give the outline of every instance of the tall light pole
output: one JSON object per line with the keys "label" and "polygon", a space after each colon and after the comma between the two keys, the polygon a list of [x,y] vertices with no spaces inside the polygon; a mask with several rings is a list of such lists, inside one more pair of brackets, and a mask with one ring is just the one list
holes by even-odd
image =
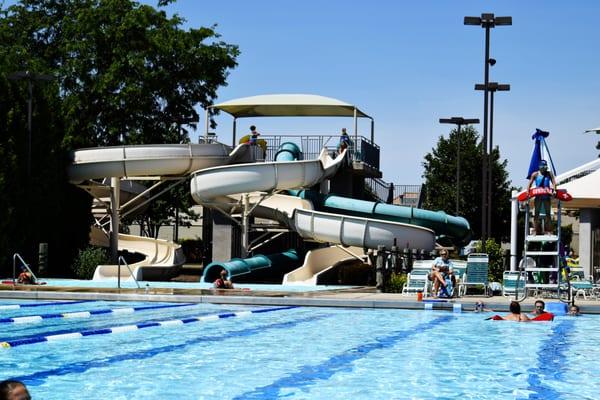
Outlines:
{"label": "tall light pole", "polygon": [[54,76],[46,74],[37,74],[30,71],[19,71],[12,73],[7,77],[11,80],[26,80],[28,83],[28,111],[27,126],[28,130],[27,161],[27,178],[31,179],[31,168],[32,136],[32,112],[33,90],[33,85],[34,81],[49,81],[54,79]]}
{"label": "tall light pole", "polygon": [[496,26],[508,25],[512,25],[512,17],[495,17],[493,13],[482,13],[480,17],[464,17],[464,24],[480,26],[485,29],[485,47],[484,70],[484,121],[482,155],[482,193],[481,206],[482,210],[481,217],[481,228],[482,240],[486,240],[489,235],[489,228],[487,224],[488,207],[487,200],[488,185],[487,180],[488,175],[487,168],[488,128],[488,100],[489,66],[495,64],[495,60],[489,58],[490,45],[490,29]]}
{"label": "tall light pole", "polygon": [[[489,238],[491,232],[492,199],[493,197],[492,191],[493,175],[492,161],[493,143],[493,131],[494,109],[494,95],[496,91],[510,91],[510,84],[500,84],[496,82],[488,82],[488,90],[490,94],[490,109],[489,132],[489,138],[488,161],[487,160],[488,168],[488,175],[487,180],[488,184],[487,191],[487,230],[488,228],[487,234]],[[484,85],[479,84],[475,85],[475,90],[485,90]]]}
{"label": "tall light pole", "polygon": [[477,124],[481,121],[478,119],[466,119],[462,117],[453,117],[448,119],[440,118],[438,122],[448,124],[453,124],[457,125],[457,152],[456,175],[456,216],[460,215],[459,197],[460,195],[460,149],[461,145],[460,140],[461,129],[462,125]]}

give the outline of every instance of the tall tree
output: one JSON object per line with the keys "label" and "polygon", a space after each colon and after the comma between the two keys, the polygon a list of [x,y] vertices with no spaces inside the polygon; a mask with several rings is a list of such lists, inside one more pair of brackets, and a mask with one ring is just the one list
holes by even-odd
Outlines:
{"label": "tall tree", "polygon": [[[214,102],[218,87],[225,85],[229,70],[235,67],[239,48],[221,41],[215,27],[183,29],[184,20],[177,15],[170,17],[162,10],[128,0],[22,0],[16,4],[0,10],[0,118],[0,154],[4,159],[0,167],[0,190],[7,195],[0,199],[0,264],[7,265],[12,252],[26,250],[29,260],[33,261],[35,244],[42,241],[50,242],[50,260],[56,274],[60,274],[68,267],[70,258],[88,237],[90,199],[68,184],[65,169],[69,161],[68,152],[76,148],[103,145],[188,142],[187,131],[180,135],[179,122],[186,119],[197,119],[196,106],[206,107]],[[55,76],[53,82],[35,83],[33,92],[32,175],[29,180],[25,175],[28,91],[26,83],[7,79],[14,71],[31,71]],[[167,207],[185,209],[187,199],[176,197]],[[170,3],[162,0],[158,6]]]}
{"label": "tall tree", "polygon": [[[456,209],[456,195],[457,191],[456,178],[458,139],[458,131],[454,128],[447,139],[441,135],[436,146],[431,152],[426,154],[424,163],[425,195],[424,207],[429,209],[436,210],[441,210],[454,216]],[[481,237],[481,195],[482,191],[481,172],[481,146],[478,133],[471,125],[461,129],[460,138],[460,182],[459,205],[460,215],[468,220],[475,237]],[[500,150],[496,147],[491,154],[492,176],[492,236],[498,240],[508,238],[510,223],[510,185],[506,168],[507,160],[500,161]]]}

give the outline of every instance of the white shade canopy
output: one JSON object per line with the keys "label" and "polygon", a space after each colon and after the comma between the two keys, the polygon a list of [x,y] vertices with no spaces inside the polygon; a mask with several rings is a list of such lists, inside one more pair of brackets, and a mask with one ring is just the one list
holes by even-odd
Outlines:
{"label": "white shade canopy", "polygon": [[303,116],[344,117],[354,117],[356,112],[356,117],[372,118],[359,110],[356,106],[331,98],[322,96],[305,94],[270,94],[240,98],[214,105],[210,108],[212,108],[224,111],[236,118],[249,117]]}
{"label": "white shade canopy", "polygon": [[574,200],[567,202],[563,202],[563,208],[600,208],[600,169],[589,174],[577,179],[571,181],[559,186],[560,189],[566,189],[570,193]]}

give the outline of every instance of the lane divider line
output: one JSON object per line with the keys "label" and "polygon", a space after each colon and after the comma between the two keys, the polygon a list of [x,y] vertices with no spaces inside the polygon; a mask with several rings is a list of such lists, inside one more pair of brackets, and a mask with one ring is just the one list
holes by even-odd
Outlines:
{"label": "lane divider line", "polygon": [[254,314],[284,310],[298,308],[298,306],[282,306],[263,309],[207,315],[176,320],[154,321],[131,325],[119,326],[115,327],[66,333],[59,333],[43,336],[36,336],[25,338],[6,341],[0,343],[0,347],[5,348],[9,348],[24,345],[44,342],[73,339],[91,336],[126,332],[138,330],[151,327],[179,325],[196,322],[209,321],[236,317],[240,316],[245,317],[250,314]]}
{"label": "lane divider line", "polygon": [[24,308],[35,307],[50,306],[63,305],[67,305],[83,303],[92,302],[96,300],[82,300],[80,301],[75,301],[53,302],[38,303],[26,304],[8,304],[0,305],[0,310],[8,310]]}
{"label": "lane divider line", "polygon": [[30,323],[35,323],[40,322],[46,319],[69,318],[87,318],[98,315],[111,314],[127,314],[141,311],[190,306],[198,304],[196,303],[182,303],[180,304],[172,304],[153,306],[145,306],[121,308],[109,309],[104,309],[85,311],[72,312],[35,315],[28,316],[14,317],[0,318],[0,324],[13,323],[17,324]]}

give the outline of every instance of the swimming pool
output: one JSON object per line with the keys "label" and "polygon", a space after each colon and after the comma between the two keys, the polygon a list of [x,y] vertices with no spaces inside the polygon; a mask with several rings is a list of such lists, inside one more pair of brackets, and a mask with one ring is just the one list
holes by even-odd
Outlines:
{"label": "swimming pool", "polygon": [[[353,286],[303,285],[256,284],[234,283],[235,287],[241,289],[246,289],[258,291],[288,291],[297,292],[316,291],[349,288]],[[49,278],[51,279],[41,279],[41,281],[46,282],[48,286],[72,287],[93,288],[117,288],[117,280],[95,280],[59,279]],[[182,289],[209,289],[213,288],[213,284],[204,282],[150,281],[139,281],[140,288],[159,288]],[[121,288],[135,289],[137,286],[135,282],[130,280],[121,280]],[[39,287],[43,290],[44,286]]]}
{"label": "swimming pool", "polygon": [[[600,388],[596,373],[600,368],[600,351],[597,345],[600,318],[594,316],[558,317],[554,322],[525,324],[485,321],[483,314],[380,309],[356,309],[289,307],[227,306],[204,304],[135,303],[95,301],[14,308],[16,304],[40,304],[35,302],[1,300],[0,320],[36,315],[72,315],[68,317],[56,317],[0,323],[0,342],[14,342],[14,347],[0,348],[0,378],[16,378],[24,381],[35,399],[109,398],[114,399],[264,399],[279,398],[302,399],[401,399],[409,398],[538,399],[595,399]],[[53,337],[60,339],[27,344],[28,339]],[[13,305],[13,309],[2,309],[3,305]]]}

